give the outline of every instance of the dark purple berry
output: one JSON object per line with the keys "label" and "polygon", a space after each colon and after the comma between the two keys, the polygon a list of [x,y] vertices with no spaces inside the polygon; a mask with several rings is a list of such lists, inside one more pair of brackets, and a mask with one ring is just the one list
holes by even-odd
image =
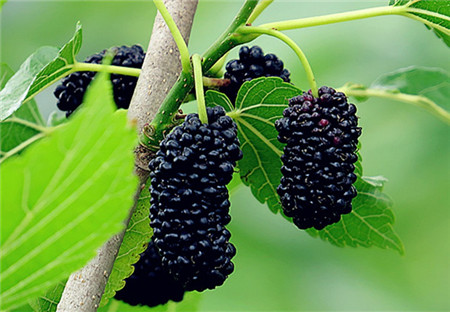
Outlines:
{"label": "dark purple berry", "polygon": [[357,125],[356,106],[348,103],[345,95],[328,87],[320,87],[318,98],[313,97],[310,91],[289,100],[289,107],[284,110],[282,118],[276,121],[275,126],[278,132],[278,140],[282,143],[286,143],[281,159],[283,163],[281,170],[283,176],[277,189],[284,212],[288,217],[292,217],[295,225],[301,229],[313,227],[319,230],[330,224],[338,222],[343,214],[349,213],[352,208],[352,200],[356,195],[356,190],[353,184],[356,180],[356,176],[353,172],[355,168],[353,164],[357,161],[356,151],[361,129]]}

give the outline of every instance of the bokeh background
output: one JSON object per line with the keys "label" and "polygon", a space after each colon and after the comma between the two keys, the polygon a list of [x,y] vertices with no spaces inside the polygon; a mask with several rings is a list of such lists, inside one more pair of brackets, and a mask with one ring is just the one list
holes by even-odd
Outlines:
{"label": "bokeh background", "polygon": [[[235,261],[236,268],[223,287],[202,294],[199,311],[296,311],[321,310],[362,311],[366,310],[425,311],[450,311],[450,211],[450,127],[423,110],[405,104],[386,100],[372,99],[357,105],[363,132],[361,139],[364,175],[382,175],[390,179],[384,190],[393,198],[396,217],[395,229],[404,242],[406,253],[402,257],[396,251],[373,248],[338,248],[298,230],[278,215],[273,215],[266,206],[257,202],[243,185],[232,193],[232,240],[238,251]],[[439,67],[450,71],[450,56],[448,48],[420,23],[399,16],[388,16],[286,32],[304,49],[315,72],[319,84],[339,87],[348,81],[369,84],[381,74],[412,65]],[[25,59],[42,45],[61,46],[72,36],[77,20],[82,22],[84,33],[83,47],[77,59],[82,60],[87,56],[112,46],[139,43],[146,48],[156,12],[152,1],[8,1],[1,12],[1,60],[16,71]],[[241,5],[242,1],[200,1],[189,46],[191,52],[203,52],[221,34]],[[260,17],[256,23],[313,16],[384,5],[388,1],[275,1]],[[265,51],[279,55],[292,73],[292,81],[301,88],[308,88],[304,72],[292,51],[274,38],[260,38],[253,43],[260,45]],[[36,98],[46,116],[56,108],[51,87]],[[228,58],[235,58],[238,50],[233,50]]]}

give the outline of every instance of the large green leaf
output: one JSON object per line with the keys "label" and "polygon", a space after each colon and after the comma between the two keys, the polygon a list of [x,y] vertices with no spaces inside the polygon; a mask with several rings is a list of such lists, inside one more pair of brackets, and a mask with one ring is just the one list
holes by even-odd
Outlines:
{"label": "large green leaf", "polygon": [[8,81],[5,86],[0,92],[0,120],[3,120],[8,117],[16,111],[27,97],[30,87],[36,75],[50,62],[57,56],[58,50],[57,48],[45,46],[40,48],[34,53],[23,63],[18,71]]}
{"label": "large green leaf", "polygon": [[112,271],[108,280],[102,299],[101,306],[107,303],[109,299],[113,297],[115,293],[124,287],[125,285],[124,279],[128,278],[134,271],[133,266],[139,259],[142,252],[144,252],[152,235],[152,230],[150,226],[149,212],[150,204],[150,194],[149,190],[150,184],[150,178],[146,184],[139,197],[135,211],[131,218],[122,243]]}
{"label": "large green leaf", "polygon": [[308,229],[307,232],[315,237],[319,237],[332,244],[340,247],[349,246],[354,247],[361,246],[365,247],[376,246],[382,248],[390,248],[396,250],[402,254],[404,250],[403,244],[393,228],[394,216],[391,208],[392,204],[391,200],[382,192],[383,186],[386,180],[382,177],[358,177],[355,186],[358,192],[358,196],[352,201],[353,209],[350,214],[343,215],[341,221],[326,227],[320,231],[313,229]]}
{"label": "large green leaf", "polygon": [[435,34],[445,42],[447,46],[450,46],[450,1],[446,0],[390,0],[389,4],[395,6],[406,6],[405,15],[416,20],[420,21],[426,25],[426,27],[433,30]]}
{"label": "large green leaf", "polygon": [[[253,195],[261,202],[266,202],[273,212],[281,211],[281,206],[276,190],[282,176],[280,170],[282,164],[280,158],[283,146],[276,140],[277,132],[274,126],[274,121],[282,116],[282,111],[287,105],[287,99],[299,94],[301,91],[277,78],[260,78],[246,83],[239,90],[236,108],[233,108],[226,96],[218,92],[208,91],[206,97],[207,105],[219,105],[224,107],[235,120],[238,126],[238,134],[244,154],[243,158],[239,163],[240,174],[243,183],[251,187]],[[403,253],[403,246],[392,228],[393,216],[389,201],[382,191],[382,179],[367,178],[361,179],[362,171],[361,158],[355,165],[355,172],[359,178],[355,185],[359,194],[353,201],[353,212],[345,216],[341,222],[327,227],[321,231],[307,230],[312,235],[321,237],[338,246],[377,246],[381,248],[393,248]],[[344,230],[337,230],[344,226]]]}
{"label": "large green leaf", "polygon": [[95,255],[95,251],[108,239],[123,228],[123,223],[133,202],[133,195],[137,186],[137,179],[133,174],[134,160],[133,151],[136,141],[135,131],[127,125],[126,113],[122,111],[115,112],[111,85],[107,77],[97,78],[85,97],[85,104],[74,116],[71,121],[54,130],[49,136],[26,149],[23,154],[6,160],[1,166],[1,220],[0,289],[1,309],[12,309],[39,295],[84,265]]}

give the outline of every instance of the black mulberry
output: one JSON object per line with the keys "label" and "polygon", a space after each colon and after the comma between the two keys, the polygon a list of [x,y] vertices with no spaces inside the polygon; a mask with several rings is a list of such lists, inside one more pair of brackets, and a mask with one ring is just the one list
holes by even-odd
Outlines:
{"label": "black mulberry", "polygon": [[[82,103],[83,97],[88,86],[95,76],[96,72],[85,71],[83,72],[75,72],[62,79],[62,83],[55,89],[54,94],[57,98],[57,107],[61,110],[66,112],[68,118],[76,108]],[[118,108],[128,108],[137,82],[137,77],[113,74],[112,73],[111,78],[113,89],[115,103]],[[115,47],[116,52],[111,65],[137,68],[141,68],[144,60],[145,54],[142,48],[138,45],[134,45],[130,47],[125,46]],[[103,58],[107,50],[101,52],[93,55],[86,58],[85,62],[90,63],[101,64]]]}
{"label": "black mulberry", "polygon": [[246,46],[242,46],[239,51],[239,60],[233,59],[226,64],[224,78],[230,79],[230,85],[221,88],[220,91],[226,94],[234,104],[239,89],[244,82],[249,81],[255,78],[262,77],[276,76],[281,78],[286,82],[290,82],[290,74],[289,70],[285,69],[282,61],[274,54],[264,54],[261,48],[257,46],[250,47]]}
{"label": "black mulberry", "polygon": [[281,169],[283,176],[277,189],[284,212],[288,217],[292,217],[295,225],[301,229],[313,227],[319,230],[330,224],[338,222],[343,214],[351,212],[352,206],[351,202],[357,193],[353,184],[358,177],[353,173],[355,168],[354,164],[357,160],[356,149],[361,130],[357,125],[356,106],[348,103],[345,94],[328,87],[320,87],[318,98],[313,97],[310,91],[289,100],[289,107],[284,110],[282,118],[276,121],[275,126],[279,134],[277,139],[282,143],[286,143],[282,157],[283,165]]}
{"label": "black mulberry", "polygon": [[150,216],[156,245],[162,257],[163,265],[175,279],[182,283],[187,291],[211,289],[223,284],[228,275],[232,273],[234,266],[230,259],[236,254],[235,247],[229,242],[230,232],[224,227],[230,222],[228,192],[226,186],[232,178],[233,170],[237,160],[241,159],[242,155],[237,137],[236,125],[230,117],[226,116],[223,107],[218,106],[207,109],[209,124],[202,124],[197,114],[189,114],[182,125],[178,126],[161,142],[159,151],[149,165],[151,172],[151,199]]}
{"label": "black mulberry", "polygon": [[133,274],[126,280],[126,284],[124,288],[116,293],[115,298],[123,301],[131,305],[145,305],[152,307],[166,303],[170,300],[177,302],[182,301],[185,291],[181,284],[174,280],[172,276],[162,267],[161,258],[154,244],[153,240],[151,240],[146,251],[143,252],[138,262],[134,265],[135,269]]}

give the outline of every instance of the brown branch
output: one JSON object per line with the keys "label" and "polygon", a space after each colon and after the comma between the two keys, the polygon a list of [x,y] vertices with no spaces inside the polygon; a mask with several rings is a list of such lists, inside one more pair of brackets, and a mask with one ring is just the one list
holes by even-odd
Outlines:
{"label": "brown branch", "polygon": [[[178,49],[169,30],[159,12],[155,20],[149,45],[143,67],[127,114],[130,120],[136,120],[139,132],[141,132],[144,126],[153,119],[160,105],[177,78],[181,70],[181,66]],[[87,312],[96,311],[102,296],[110,273],[124,236],[124,231],[114,236],[103,246],[99,250],[97,256],[83,268],[70,276],[58,305],[57,311],[76,311]],[[198,1],[194,0],[187,1],[179,0],[164,0],[165,4],[186,41],[188,41]],[[136,173],[139,178],[141,186],[145,184],[149,174],[147,168],[149,159],[154,155],[143,147],[137,147],[136,152]],[[135,195],[135,205],[140,193],[140,188]],[[135,207],[130,210],[130,218]],[[126,224],[130,221],[128,217]]]}

